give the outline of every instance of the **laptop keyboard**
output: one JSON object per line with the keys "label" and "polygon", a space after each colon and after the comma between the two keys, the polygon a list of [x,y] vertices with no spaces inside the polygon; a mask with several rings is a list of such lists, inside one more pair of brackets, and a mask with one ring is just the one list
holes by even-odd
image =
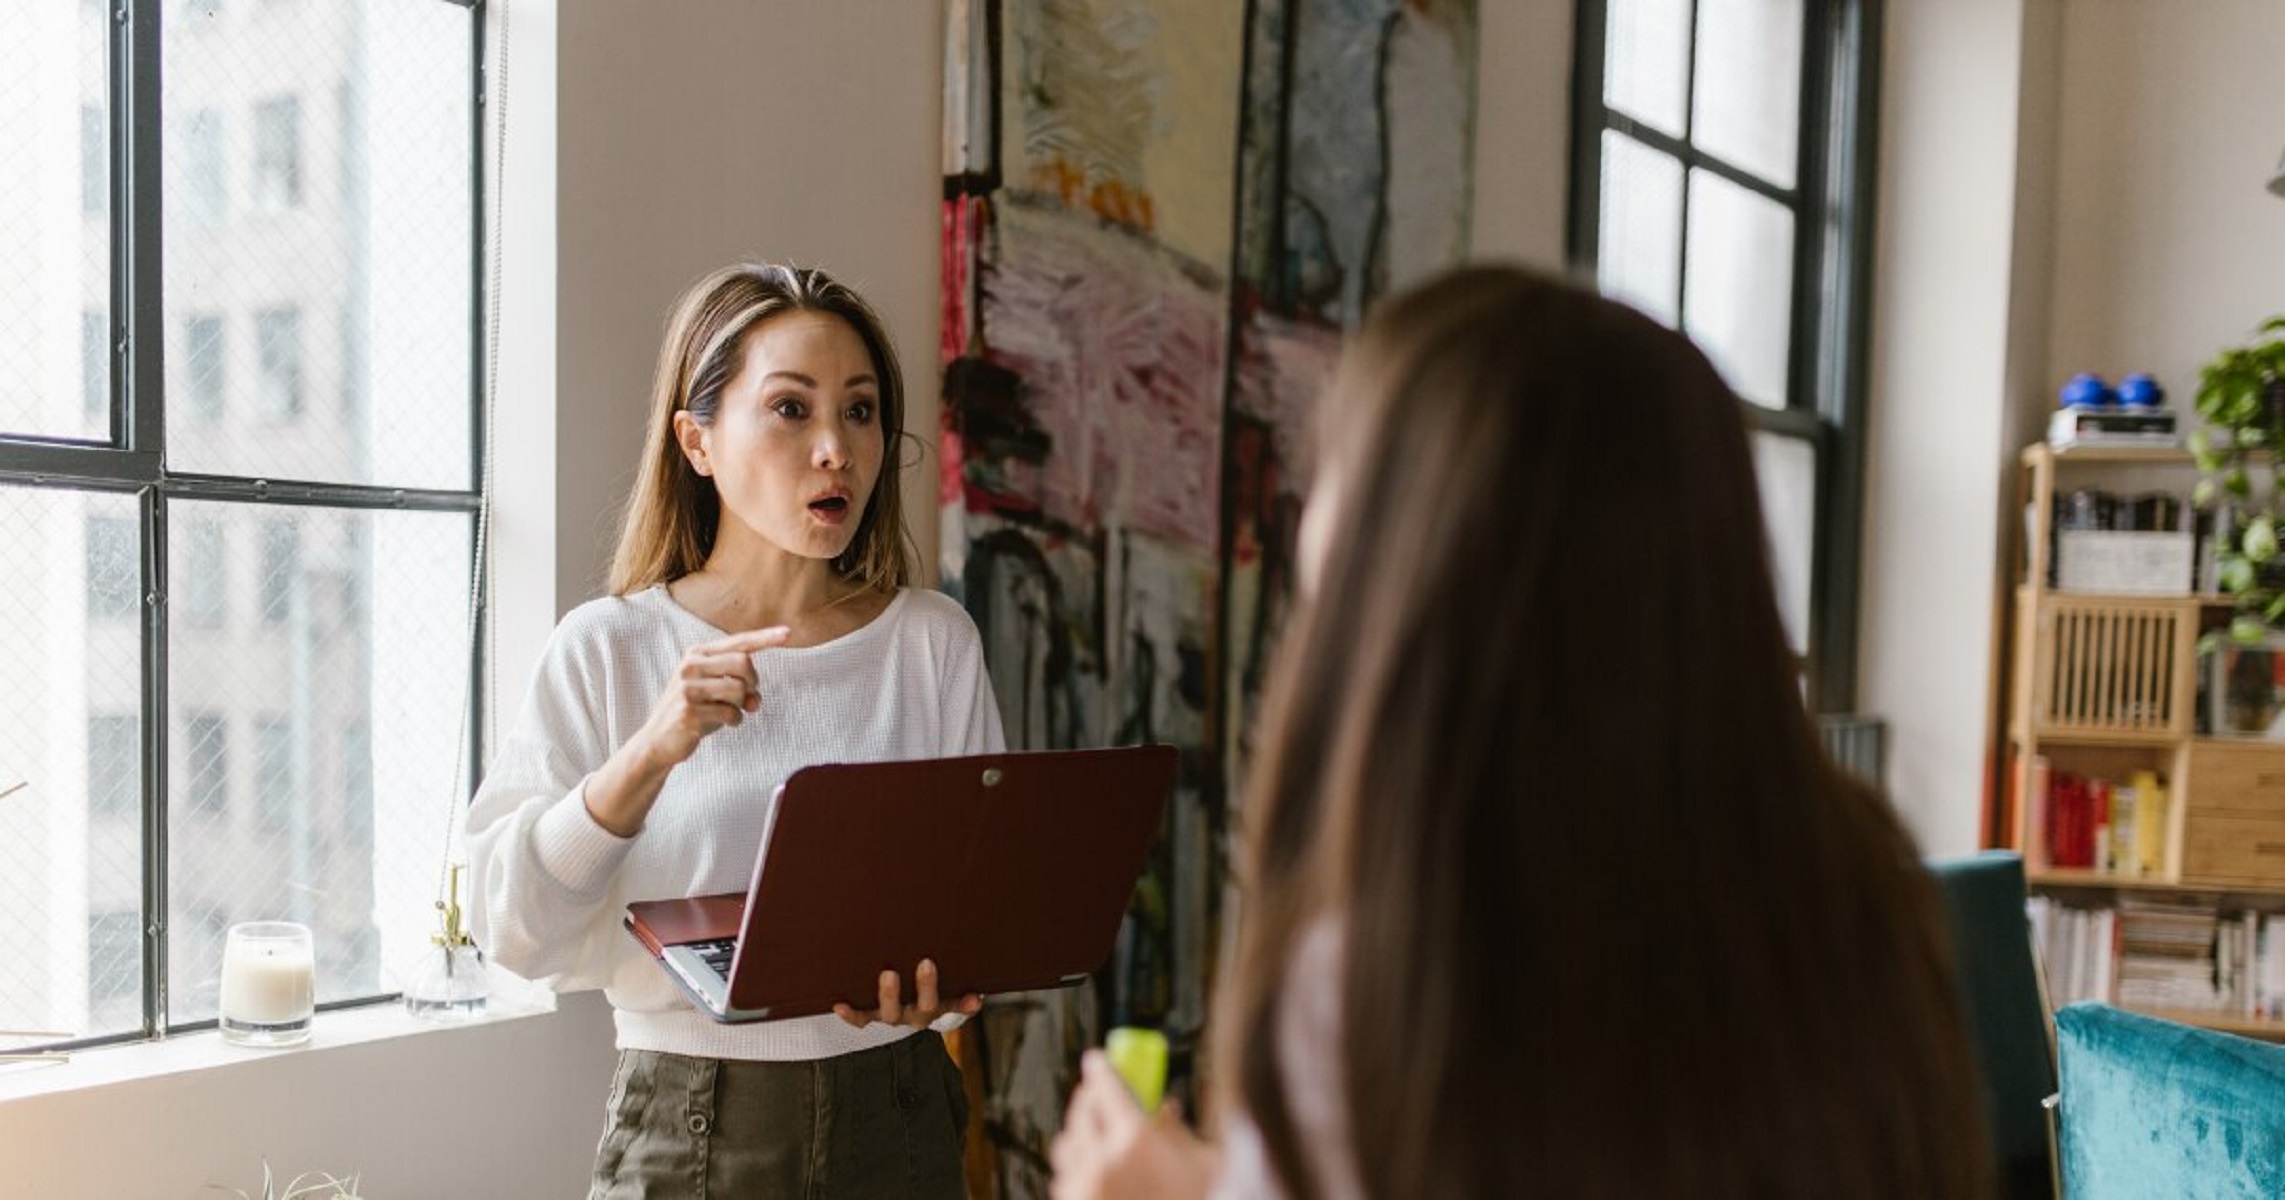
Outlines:
{"label": "laptop keyboard", "polygon": [[735,948],[735,940],[726,938],[707,942],[691,943],[688,948],[697,954],[717,976],[727,979]]}

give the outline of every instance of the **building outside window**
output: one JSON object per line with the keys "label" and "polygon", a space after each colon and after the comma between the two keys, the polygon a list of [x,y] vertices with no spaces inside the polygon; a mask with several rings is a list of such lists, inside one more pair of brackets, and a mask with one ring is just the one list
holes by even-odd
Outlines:
{"label": "building outside window", "polygon": [[180,150],[182,211],[199,224],[211,224],[222,219],[227,210],[227,180],[223,118],[216,110],[202,110],[192,114],[184,126]]}
{"label": "building outside window", "polygon": [[140,574],[137,559],[137,532],[131,520],[119,517],[98,517],[87,520],[85,528],[85,568],[87,611],[91,619],[132,618],[139,613]]}
{"label": "building outside window", "polygon": [[104,109],[94,105],[87,105],[80,108],[80,200],[82,212],[91,215],[101,215],[107,208],[109,178]]}
{"label": "building outside window", "polygon": [[88,1008],[103,1023],[118,1024],[132,1019],[139,1004],[135,980],[139,973],[142,939],[140,914],[130,910],[94,914],[89,921]]}
{"label": "building outside window", "polygon": [[260,600],[261,619],[266,626],[283,624],[291,612],[301,556],[300,531],[290,518],[274,518],[263,525],[257,590]]}
{"label": "building outside window", "polygon": [[88,723],[88,805],[91,816],[107,818],[130,818],[138,814],[139,786],[140,722],[135,716],[104,714],[90,717]]}
{"label": "building outside window", "polygon": [[285,828],[291,821],[294,798],[293,765],[296,742],[294,731],[286,716],[273,714],[258,718],[256,726],[256,812],[259,820],[267,827],[274,829]]}
{"label": "building outside window", "polygon": [[254,109],[255,139],[254,182],[252,190],[256,205],[264,211],[277,212],[299,207],[302,196],[302,161],[300,104],[298,98],[287,96],[259,102]]}
{"label": "building outside window", "polygon": [[104,314],[99,312],[84,312],[81,316],[80,358],[81,406],[83,419],[89,426],[100,427],[106,424],[109,407],[109,342],[108,325]]}
{"label": "building outside window", "polygon": [[261,310],[255,316],[255,326],[259,365],[258,397],[261,415],[271,420],[290,420],[302,412],[304,386],[302,324],[298,309],[286,307]]}
{"label": "building outside window", "polygon": [[178,392],[183,399],[185,415],[189,423],[204,426],[216,425],[223,417],[227,387],[226,327],[224,319],[218,315],[205,314],[188,317],[184,321]]}
{"label": "building outside window", "polygon": [[183,555],[177,571],[174,592],[180,598],[179,613],[188,626],[203,629],[220,628],[225,622],[228,595],[223,527],[216,520],[204,519],[187,522],[182,540]]}
{"label": "building outside window", "polygon": [[224,715],[211,712],[191,712],[184,715],[182,722],[184,760],[186,767],[184,794],[193,815],[218,819],[227,815],[230,803],[229,770],[229,721]]}

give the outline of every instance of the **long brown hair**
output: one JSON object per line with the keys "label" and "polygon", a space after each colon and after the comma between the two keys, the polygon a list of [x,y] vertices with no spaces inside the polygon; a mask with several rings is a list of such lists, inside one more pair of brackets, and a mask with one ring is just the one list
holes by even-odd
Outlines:
{"label": "long brown hair", "polygon": [[718,269],[692,284],[673,308],[654,377],[642,455],[610,571],[609,590],[619,596],[680,578],[700,568],[713,550],[721,506],[713,480],[694,471],[674,435],[674,413],[687,410],[702,427],[714,423],[722,393],[743,366],[747,333],[766,319],[789,311],[823,312],[843,319],[862,339],[876,370],[885,458],[851,545],[832,565],[841,576],[875,590],[893,590],[914,578],[915,568],[902,512],[898,454],[905,437],[903,381],[894,347],[879,316],[856,292],[819,270],[778,264],[744,263]]}
{"label": "long brown hair", "polygon": [[1339,1064],[1355,1169],[1369,1196],[1974,1197],[1988,1188],[1979,1094],[1935,900],[1910,839],[1883,801],[1827,764],[1803,706],[1774,596],[1740,402],[1687,340],[1623,306],[1521,271],[1476,267],[1383,303],[1346,357],[1324,408],[1320,444],[1340,487],[1314,595],[1300,604],[1279,656],[1248,796],[1245,921],[1218,1026],[1219,1079],[1258,1124],[1289,1195],[1319,1194],[1296,1129],[1275,1034],[1282,997],[1317,983],[1286,977],[1301,933],[1331,923],[1342,931]]}

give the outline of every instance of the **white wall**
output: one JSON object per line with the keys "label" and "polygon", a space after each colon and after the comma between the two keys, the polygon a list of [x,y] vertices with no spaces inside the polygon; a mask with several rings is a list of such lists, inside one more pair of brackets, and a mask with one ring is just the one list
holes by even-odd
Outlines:
{"label": "white wall", "polygon": [[0,1107],[0,1200],[216,1200],[215,1183],[258,1195],[264,1158],[286,1179],[305,1171],[363,1174],[361,1194],[378,1198],[551,1198],[582,1195],[603,1119],[612,1062],[610,1012],[597,992],[568,997],[556,1014],[320,1049],[242,1054],[226,1065],[21,1100]]}
{"label": "white wall", "polygon": [[1993,680],[2012,551],[2013,462],[2019,448],[2037,437],[2056,385],[2074,371],[2154,371],[2186,407],[2199,362],[2285,306],[2285,205],[2262,189],[2285,144],[2285,83],[2272,62],[2285,40],[2285,9],[2267,0],[2153,4],[2138,0],[1916,0],[1888,5],[1867,507],[1860,707],[1892,720],[1892,781],[1900,809],[1931,853],[1972,848],[1999,743]]}
{"label": "white wall", "polygon": [[643,408],[667,310],[685,285],[709,269],[742,258],[788,259],[823,267],[859,290],[882,312],[903,359],[910,397],[907,427],[929,443],[930,457],[906,475],[907,512],[923,545],[932,545],[940,178],[942,15],[937,5],[901,0],[838,0],[833,5],[696,0],[639,5],[581,0],[565,5],[561,49],[559,240],[560,356],[558,491],[559,599],[595,595],[642,431]]}
{"label": "white wall", "polygon": [[2197,367],[2221,347],[2246,339],[2260,319],[2285,312],[2285,202],[2264,188],[2285,149],[2285,5],[2271,0],[2218,0],[2157,4],[2136,0],[2068,0],[2061,47],[2061,124],[2057,162],[2053,323],[2047,344],[2049,387],[2078,370],[2097,370],[2112,379],[2136,370],[2153,372],[2185,408],[2195,390]]}
{"label": "white wall", "polygon": [[1955,852],[1975,846],[1989,717],[1987,695],[1995,616],[1992,570],[1998,554],[1997,514],[2004,473],[2011,300],[2018,276],[2015,196],[2027,0],[1916,0],[1889,6],[1884,51],[1862,593],[1859,707],[1891,721],[1890,782],[1895,801],[1927,852]]}
{"label": "white wall", "polygon": [[1574,29],[1573,0],[1485,0],[1480,9],[1480,46],[1472,251],[1476,257],[1513,260],[1551,272],[1563,269],[1565,222],[1568,203],[1571,65]]}

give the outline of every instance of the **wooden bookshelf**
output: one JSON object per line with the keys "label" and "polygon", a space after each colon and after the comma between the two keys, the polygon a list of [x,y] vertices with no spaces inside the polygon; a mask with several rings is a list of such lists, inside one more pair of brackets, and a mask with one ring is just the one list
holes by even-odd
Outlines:
{"label": "wooden bookshelf", "polygon": [[[2087,488],[2123,498],[2163,491],[2187,502],[2198,472],[2185,449],[2141,446],[2084,446],[2058,450],[2039,443],[2023,450],[2011,528],[2019,531],[2005,653],[1997,661],[2003,722],[1996,741],[2006,748],[1996,796],[2008,797],[1993,840],[2024,852],[2028,890],[2049,900],[2045,965],[2057,1002],[2092,994],[2117,995],[2126,954],[2123,912],[2161,905],[2213,910],[2217,923],[2210,958],[2230,960],[2261,1003],[2258,947],[2225,931],[2236,918],[2255,912],[2263,923],[2285,919],[2285,743],[2210,734],[2200,692],[2204,663],[2195,650],[2200,636],[2227,624],[2234,605],[2228,597],[2198,590],[2194,568],[2180,590],[2152,594],[2062,589],[2051,585],[2059,497]],[[2165,798],[2155,811],[2138,795],[2130,844],[2139,872],[2046,866],[2049,835],[2086,855],[2087,809],[2074,808],[2068,826],[2053,825],[2057,810],[2030,794],[2043,779],[2059,804],[2064,776],[2075,776],[2073,804],[2085,804],[2078,786],[2102,788],[2093,819],[2099,831],[2109,795],[2141,777]],[[2243,1036],[2285,1043],[2285,1021],[2202,1010],[2135,1008],[2160,1018]],[[2095,913],[2114,941],[2105,944],[2082,923]],[[2095,855],[2114,844],[2095,831]],[[2146,942],[2137,959],[2147,970],[2153,955]]]}
{"label": "wooden bookshelf", "polygon": [[2272,884],[2187,880],[2168,880],[2156,877],[2125,875],[2113,872],[2073,868],[2044,868],[2027,871],[2027,883],[2035,890],[2065,889],[2084,890],[2105,890],[2229,897],[2233,896],[2274,900],[2285,909],[2285,880]]}
{"label": "wooden bookshelf", "polygon": [[2278,1020],[2172,1009],[2137,1009],[2145,1014],[2178,1023],[2266,1041],[2285,1042],[2285,1020]]}

